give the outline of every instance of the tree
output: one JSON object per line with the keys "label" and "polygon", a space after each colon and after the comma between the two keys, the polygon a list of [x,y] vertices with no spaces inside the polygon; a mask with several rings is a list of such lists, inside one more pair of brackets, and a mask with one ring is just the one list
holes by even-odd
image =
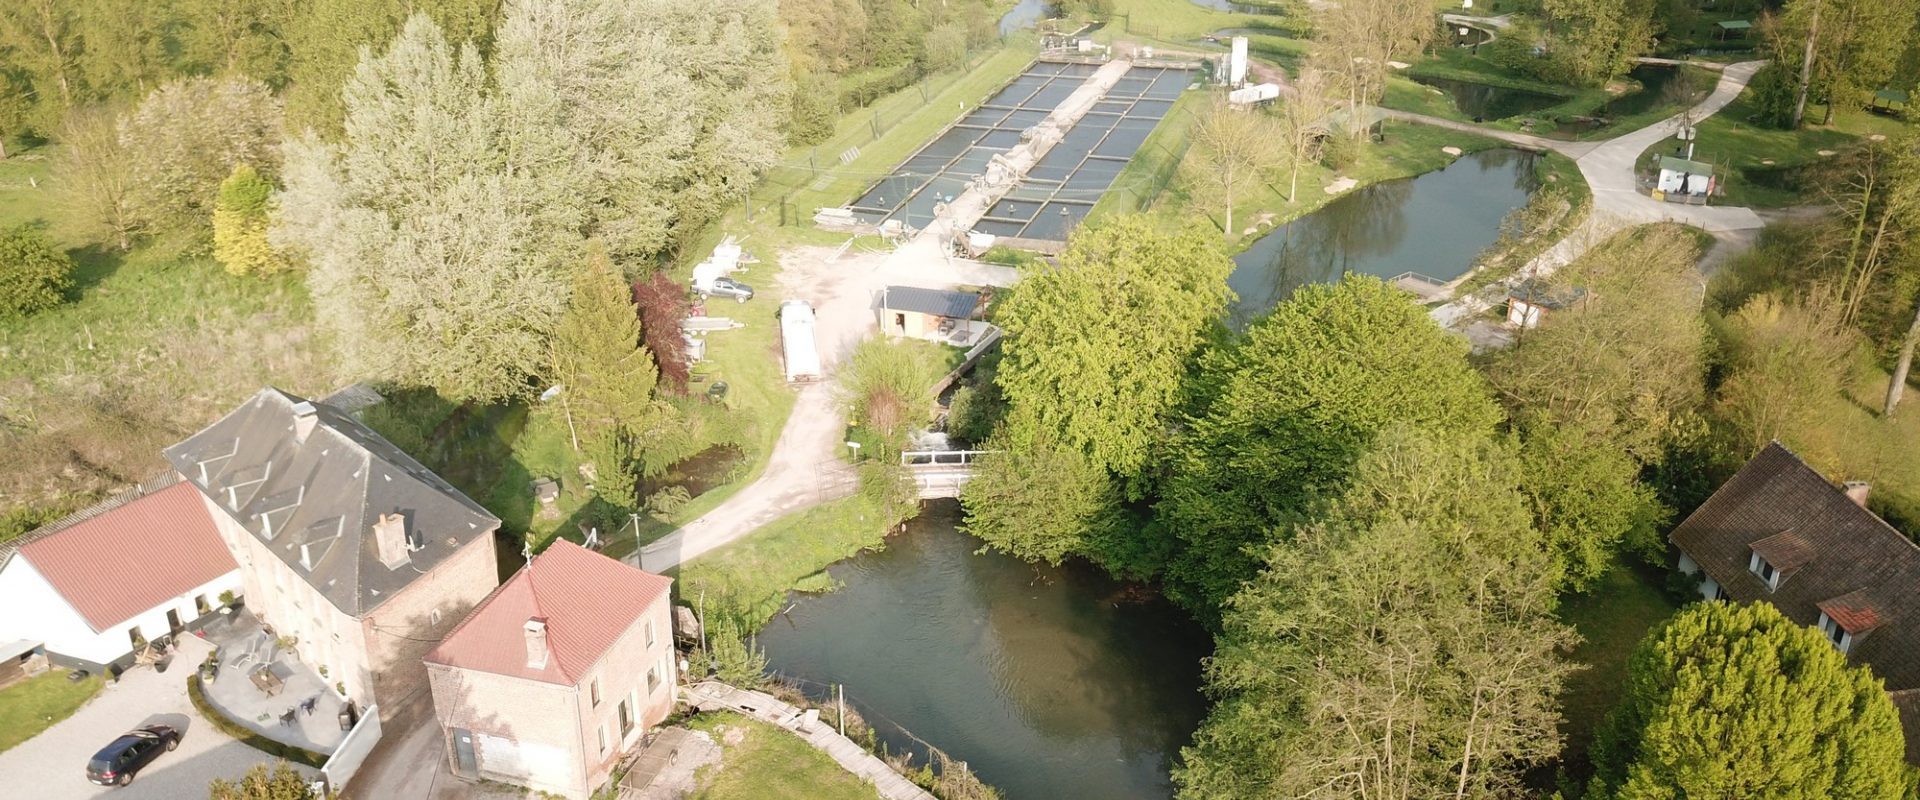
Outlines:
{"label": "tree", "polygon": [[415,15],[385,54],[369,54],[344,91],[346,141],[329,146],[310,134],[287,145],[283,190],[269,237],[276,245],[305,258],[317,315],[340,349],[343,363],[351,373],[435,388],[452,400],[484,402],[528,394],[550,363],[549,338],[565,303],[564,265],[578,250],[543,248],[523,183],[505,174],[500,125],[477,51],[469,45],[456,51],[427,17]]}
{"label": "tree", "polygon": [[[571,425],[587,440],[642,441],[655,434],[671,415],[666,406],[654,396],[658,372],[641,343],[641,323],[626,286],[602,252],[594,252],[575,277],[568,306],[553,334],[551,377],[565,386],[563,399]],[[601,464],[602,474],[617,465]]]}
{"label": "tree", "polygon": [[1109,475],[1077,448],[1063,447],[1044,435],[1021,441],[1004,429],[983,446],[992,454],[979,457],[960,498],[966,511],[965,532],[980,538],[988,547],[1027,560],[1058,564],[1070,554],[1089,554],[1105,530],[1115,525],[1120,498]]}
{"label": "tree", "polygon": [[1657,28],[1652,0],[1542,0],[1541,8],[1547,22],[1549,56],[1563,80],[1582,85],[1599,85],[1625,74],[1634,65],[1634,58],[1651,53]]}
{"label": "tree", "polygon": [[[1810,436],[1824,427],[1818,423],[1838,396],[1848,362],[1857,344],[1853,336],[1822,320],[1820,313],[1764,294],[1751,300],[1729,320],[1725,330],[1727,373],[1719,388],[1715,411],[1730,429],[1737,450],[1753,453],[1771,441],[1797,434]],[[1801,449],[1826,453],[1829,444],[1793,436]]]}
{"label": "tree", "polygon": [[241,164],[253,165],[271,175],[276,173],[281,108],[265,85],[242,77],[216,78],[189,78],[169,83],[150,94],[120,125],[120,136],[130,169],[129,200],[145,227],[172,230],[204,230],[221,183]]}
{"label": "tree", "polygon": [[308,800],[312,797],[307,778],[284,761],[275,764],[270,772],[266,764],[255,764],[238,782],[230,782],[224,779],[216,779],[209,785],[209,800]]}
{"label": "tree", "polygon": [[[1424,48],[1436,29],[1430,6],[1400,0],[1348,0],[1344,2],[1315,5],[1313,11],[1318,49],[1316,56],[1345,92],[1349,109],[1378,102],[1384,93],[1391,62],[1409,59]],[[1356,139],[1364,135],[1366,126],[1354,125],[1347,133]]]}
{"label": "tree", "polygon": [[664,271],[655,271],[647,278],[634,281],[632,289],[633,299],[639,314],[645,346],[654,359],[663,389],[681,394],[686,392],[691,366],[687,343],[680,324],[689,314],[688,292],[685,287]]}
{"label": "tree", "polygon": [[1330,87],[1325,71],[1309,68],[1301,71],[1292,84],[1292,91],[1280,106],[1278,114],[1279,146],[1289,171],[1288,203],[1296,201],[1298,177],[1301,167],[1318,161],[1321,142],[1329,133],[1326,120],[1332,109],[1329,95]]}
{"label": "tree", "polygon": [[1395,424],[1435,433],[1490,432],[1501,416],[1483,380],[1466,364],[1467,343],[1440,329],[1408,295],[1375,277],[1350,275],[1336,285],[1306,285],[1248,330],[1242,342],[1204,364],[1202,381],[1217,381],[1217,395],[1175,448],[1171,477],[1157,511],[1181,550],[1167,575],[1168,594],[1201,614],[1216,608],[1256,571],[1256,554],[1265,550],[1276,530],[1305,510],[1310,498],[1343,480],[1380,431]]}
{"label": "tree", "polygon": [[1589,796],[1610,800],[1699,797],[1892,798],[1904,795],[1904,744],[1898,716],[1880,680],[1865,666],[1854,667],[1819,631],[1788,619],[1765,602],[1742,606],[1715,601],[1686,608],[1644,640],[1630,659],[1625,696],[1599,732]]}
{"label": "tree", "polygon": [[235,3],[229,0],[174,0],[183,24],[177,34],[182,61],[194,71],[219,75],[241,74],[275,87],[285,84],[288,55],[283,29],[291,20],[296,7],[289,4],[258,2]]}
{"label": "tree", "polygon": [[24,0],[0,5],[0,52],[8,53],[8,60],[26,73],[41,110],[38,115],[42,125],[48,126],[80,101],[78,55],[81,49],[79,15],[74,5],[64,0]]}
{"label": "tree", "polygon": [[946,70],[960,65],[966,58],[968,41],[965,28],[957,22],[953,22],[937,26],[928,31],[925,38],[925,66],[930,71]]}
{"label": "tree", "polygon": [[21,71],[9,67],[4,61],[0,61],[0,161],[9,158],[8,139],[24,132],[29,128],[33,108],[30,81]]}
{"label": "tree", "polygon": [[1913,322],[1900,342],[1894,370],[1891,374],[1883,410],[1883,418],[1890,418],[1894,416],[1903,397],[1917,346],[1920,347],[1920,302],[1916,302]]}
{"label": "tree", "polygon": [[907,344],[884,338],[869,338],[858,345],[850,358],[843,388],[850,424],[872,434],[877,441],[877,451],[865,455],[880,460],[897,460],[907,441],[907,435],[911,426],[927,424],[934,401],[932,386],[941,376],[940,369],[918,354]]}
{"label": "tree", "polygon": [[1081,450],[1093,466],[1126,477],[1135,475],[1147,461],[1149,446],[1160,438],[1164,417],[1178,395],[1189,362],[1231,295],[1224,282],[1232,267],[1213,236],[1193,225],[1174,233],[1163,233],[1142,217],[1128,215],[1079,229],[1071,238],[1057,268],[1029,275],[1000,306],[997,319],[1006,333],[996,380],[1007,398],[1016,439],[1037,439],[1042,432],[1060,447]]}
{"label": "tree", "polygon": [[232,274],[245,275],[276,271],[285,267],[286,263],[274,249],[268,238],[270,197],[274,187],[249,164],[243,163],[235,166],[228,178],[221,183],[213,211],[213,250],[215,258]]}
{"label": "tree", "polygon": [[77,236],[92,240],[104,240],[122,251],[128,250],[140,226],[133,206],[129,158],[121,144],[113,111],[102,106],[73,110],[62,123],[56,138],[61,146],[55,156],[52,171],[58,201],[67,211],[63,218]]}
{"label": "tree", "polygon": [[1264,183],[1265,175],[1278,168],[1288,153],[1283,148],[1283,131],[1263,110],[1237,108],[1223,101],[1216,101],[1197,121],[1190,130],[1193,147],[1186,163],[1193,181],[1211,190],[1216,188],[1223,198],[1224,235],[1231,240],[1238,235],[1234,223],[1233,206],[1237,188]]}
{"label": "tree", "polygon": [[1218,648],[1206,669],[1207,690],[1218,700],[1175,773],[1181,799],[1504,797],[1518,788],[1519,771],[1558,753],[1556,696],[1569,667],[1557,653],[1576,638],[1552,617],[1555,590],[1544,574],[1544,554],[1516,490],[1512,458],[1482,434],[1431,438],[1398,426],[1383,433],[1317,521],[1299,525],[1287,542],[1264,548],[1263,570],[1228,602]]}
{"label": "tree", "polygon": [[1790,127],[1798,127],[1803,120],[1805,106],[1810,98],[1823,98],[1827,107],[1825,122],[1830,122],[1835,105],[1864,106],[1871,94],[1887,85],[1908,42],[1920,10],[1917,0],[1789,0],[1778,17],[1772,56],[1783,70],[1797,71],[1799,78]]}
{"label": "tree", "polygon": [[64,301],[72,286],[73,263],[67,255],[56,248],[48,237],[34,228],[22,225],[0,233],[0,320],[18,319],[58,305]]}

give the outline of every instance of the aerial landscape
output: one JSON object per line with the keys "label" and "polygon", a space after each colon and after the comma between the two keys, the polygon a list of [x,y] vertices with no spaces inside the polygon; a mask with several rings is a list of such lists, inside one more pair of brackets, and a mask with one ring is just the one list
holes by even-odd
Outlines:
{"label": "aerial landscape", "polygon": [[10,0],[0,4],[0,733],[0,796],[29,799],[1104,800],[1920,799],[1920,114],[1919,0]]}

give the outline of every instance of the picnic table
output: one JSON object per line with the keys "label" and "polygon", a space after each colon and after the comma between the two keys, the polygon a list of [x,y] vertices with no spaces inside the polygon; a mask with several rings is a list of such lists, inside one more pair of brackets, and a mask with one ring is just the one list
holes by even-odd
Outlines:
{"label": "picnic table", "polygon": [[261,665],[250,672],[249,677],[253,684],[269,697],[274,696],[284,689],[284,681],[276,674],[272,670],[270,665]]}

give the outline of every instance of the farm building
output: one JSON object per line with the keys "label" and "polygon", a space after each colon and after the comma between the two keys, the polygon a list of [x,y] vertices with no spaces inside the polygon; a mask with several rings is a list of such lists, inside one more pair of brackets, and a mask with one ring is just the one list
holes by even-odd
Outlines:
{"label": "farm building", "polygon": [[977,293],[904,286],[889,286],[883,291],[879,305],[879,325],[887,336],[913,338],[964,346],[970,344],[990,326],[977,318],[984,308],[983,296]]}

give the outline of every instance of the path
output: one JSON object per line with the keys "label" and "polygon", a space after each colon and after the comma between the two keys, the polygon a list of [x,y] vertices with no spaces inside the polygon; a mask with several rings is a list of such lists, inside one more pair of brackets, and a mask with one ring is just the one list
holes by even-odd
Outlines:
{"label": "path", "polygon": [[[1543,277],[1573,261],[1620,230],[1637,225],[1662,222],[1676,222],[1703,229],[1721,242],[1715,248],[1715,264],[1752,242],[1765,223],[1757,212],[1745,207],[1695,206],[1662,202],[1642,193],[1637,186],[1636,163],[1643,152],[1673,135],[1680,114],[1597,144],[1575,160],[1592,193],[1592,207],[1582,224],[1519,270],[1516,276]],[[1444,327],[1464,331],[1479,349],[1502,346],[1509,340],[1504,328],[1478,320],[1493,304],[1484,299],[1488,293],[1458,299],[1434,309],[1430,315]],[[1716,113],[1731,103],[1765,62],[1755,61],[1727,65],[1711,94],[1686,113],[1695,123]],[[1495,284],[1496,293],[1504,284]]]}
{"label": "path", "polygon": [[1553,151],[1577,160],[1601,146],[1602,142],[1560,140],[1487,127],[1480,125],[1406,111],[1377,107],[1375,111],[1387,118],[1441,128],[1498,140],[1526,149],[1540,152]]}
{"label": "path", "polygon": [[873,784],[883,800],[934,800],[934,796],[900,775],[880,759],[817,719],[808,726],[802,710],[761,692],[742,690],[714,680],[685,686],[683,692],[689,704],[699,709],[725,708],[776,726],[805,740],[813,747],[826,753],[846,770]]}

